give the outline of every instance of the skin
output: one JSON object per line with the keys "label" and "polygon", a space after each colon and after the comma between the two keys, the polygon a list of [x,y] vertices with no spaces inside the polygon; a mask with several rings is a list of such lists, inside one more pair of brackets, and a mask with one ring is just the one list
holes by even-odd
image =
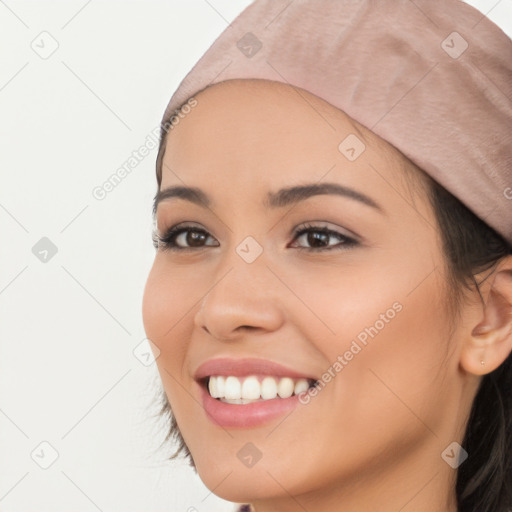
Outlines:
{"label": "skin", "polygon": [[[424,178],[394,148],[332,106],[301,89],[265,81],[236,80],[214,85],[195,96],[199,104],[174,127],[167,140],[161,187],[184,185],[201,187],[213,200],[208,209],[176,197],[159,203],[156,216],[158,233],[185,221],[209,232],[206,245],[189,252],[158,250],[144,290],[143,317],[146,334],[161,351],[156,363],[170,404],[201,479],[210,490],[228,501],[253,503],[256,511],[389,512],[456,512],[455,472],[440,455],[454,440],[462,444],[464,428],[481,375],[500,365],[512,349],[510,311],[512,282],[510,258],[482,286],[485,308],[475,294],[470,294],[458,319],[450,310],[444,258],[434,214],[420,183]],[[300,405],[288,416],[255,428],[222,428],[212,423],[204,412],[193,373],[200,363],[214,357],[263,357],[320,378],[349,347],[354,339],[397,302],[403,307],[307,405]],[[261,203],[268,192],[295,185],[329,181],[363,192],[381,206],[383,212],[348,197],[320,194],[284,208],[270,209]],[[307,223],[327,227],[357,239],[360,244],[328,250],[301,250],[296,247],[310,247],[306,234],[294,240],[293,231]],[[351,133],[365,143],[366,150],[351,163],[337,147]],[[263,253],[249,265],[234,250],[249,235],[263,247]],[[249,469],[235,455],[249,441],[262,452],[262,458]],[[339,247],[340,239],[333,235],[323,243]]]}

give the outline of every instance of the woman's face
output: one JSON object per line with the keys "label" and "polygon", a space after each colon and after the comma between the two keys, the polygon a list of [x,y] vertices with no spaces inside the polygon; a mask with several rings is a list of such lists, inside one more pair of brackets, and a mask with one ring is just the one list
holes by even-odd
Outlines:
{"label": "woman's face", "polygon": [[[360,511],[376,499],[368,489],[378,488],[380,505],[396,503],[413,507],[440,479],[445,482],[453,471],[440,455],[457,438],[467,410],[457,356],[457,328],[448,345],[453,321],[447,313],[445,271],[435,218],[424,191],[406,179],[397,152],[335,108],[304,91],[269,82],[232,81],[211,87],[196,96],[197,104],[169,133],[163,167],[161,190],[176,186],[200,188],[209,205],[169,194],[157,204],[157,230],[162,237],[172,226],[193,226],[173,240],[180,250],[159,247],[144,292],[143,317],[147,337],[161,350],[157,362],[164,389],[201,479],[215,494],[232,501],[282,499],[282,511],[291,494],[310,511],[326,496],[342,496],[346,503],[357,496]],[[209,396],[204,381],[210,375],[231,376],[224,392],[234,397],[247,376],[256,375],[244,389],[258,394],[262,384],[271,397],[282,377],[318,379],[319,391],[247,404],[231,404]],[[338,194],[326,189],[323,194],[281,192],[294,187],[319,186],[338,185]],[[201,366],[219,358],[230,361],[217,367]],[[283,365],[279,370],[266,363]],[[253,365],[247,359],[264,361]]]}

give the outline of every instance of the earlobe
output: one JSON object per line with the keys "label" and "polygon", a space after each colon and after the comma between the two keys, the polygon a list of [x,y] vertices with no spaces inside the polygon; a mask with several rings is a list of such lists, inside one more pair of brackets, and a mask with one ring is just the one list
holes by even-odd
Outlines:
{"label": "earlobe", "polygon": [[484,295],[485,304],[483,305],[480,317],[464,341],[460,358],[460,364],[466,372],[476,375],[484,375],[493,371],[501,365],[512,352],[512,255],[503,260],[493,273],[486,285],[486,291]]}

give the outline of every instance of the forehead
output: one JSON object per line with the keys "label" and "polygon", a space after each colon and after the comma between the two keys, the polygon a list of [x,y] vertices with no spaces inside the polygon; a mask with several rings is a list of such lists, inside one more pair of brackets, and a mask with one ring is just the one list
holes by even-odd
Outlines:
{"label": "forehead", "polygon": [[269,189],[321,180],[332,181],[362,189],[382,188],[383,180],[396,182],[402,156],[388,143],[332,105],[304,90],[285,84],[263,80],[230,80],[207,88],[196,95],[197,105],[176,125],[167,138],[162,171],[162,189],[171,185],[184,184],[201,187],[216,192],[243,190],[247,193],[265,195]]}

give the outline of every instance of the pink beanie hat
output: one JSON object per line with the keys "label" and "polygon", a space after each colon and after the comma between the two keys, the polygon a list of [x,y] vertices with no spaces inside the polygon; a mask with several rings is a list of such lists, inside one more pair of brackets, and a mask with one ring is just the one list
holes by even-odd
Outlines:
{"label": "pink beanie hat", "polygon": [[[162,120],[162,141],[171,124],[171,119],[188,99],[210,85],[232,79],[264,79],[286,83],[302,88],[332,104],[397,148],[512,244],[512,40],[498,27],[476,9],[459,0],[255,0],[217,38],[182,81],[170,100]],[[162,144],[157,160],[157,171],[161,166],[164,149]]]}

